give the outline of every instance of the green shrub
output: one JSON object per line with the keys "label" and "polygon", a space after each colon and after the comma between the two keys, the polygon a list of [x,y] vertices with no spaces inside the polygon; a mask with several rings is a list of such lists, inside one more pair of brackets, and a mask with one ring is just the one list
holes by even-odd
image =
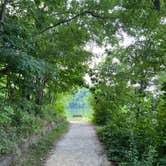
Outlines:
{"label": "green shrub", "polygon": [[26,113],[28,112],[20,112],[20,122],[18,127],[17,128],[18,132],[21,136],[26,137],[38,132],[41,128],[41,125],[40,120],[37,116],[36,118],[33,114]]}
{"label": "green shrub", "polygon": [[[165,153],[160,150],[165,146],[161,140],[160,130],[158,130],[158,124],[156,120],[155,121],[156,114],[153,114],[153,112],[146,112],[146,114],[141,114],[137,117],[133,116],[135,111],[129,111],[124,108],[116,112],[112,113],[112,117],[105,126],[97,128],[97,131],[99,138],[104,144],[106,148],[109,160],[112,160],[118,162],[122,165],[131,166],[152,166],[158,164],[164,165],[163,154]],[[144,107],[144,111],[146,110]]]}
{"label": "green shrub", "polygon": [[[150,142],[146,144],[143,150],[144,151],[142,154],[142,150],[141,148],[143,143],[139,140],[135,140],[133,131],[125,126],[123,126],[119,127],[119,126],[112,123],[110,123],[102,128],[98,128],[97,131],[99,138],[104,144],[106,148],[109,160],[118,162],[121,166],[123,165],[126,166],[153,166],[156,162],[156,158],[158,154],[154,146],[150,144]],[[149,140],[152,138],[148,138]]]}
{"label": "green shrub", "polygon": [[4,127],[0,127],[0,154],[2,154],[7,153],[12,151],[13,147],[18,140],[16,129],[15,127],[9,128]]}
{"label": "green shrub", "polygon": [[49,122],[55,121],[57,118],[58,114],[55,109],[53,105],[54,104],[47,104],[49,105],[44,105],[41,112],[40,116],[43,120],[44,119]]}
{"label": "green shrub", "polygon": [[1,106],[0,109],[0,126],[9,126],[12,122],[12,117],[14,113],[14,111],[12,107],[10,106],[4,105],[6,106]]}

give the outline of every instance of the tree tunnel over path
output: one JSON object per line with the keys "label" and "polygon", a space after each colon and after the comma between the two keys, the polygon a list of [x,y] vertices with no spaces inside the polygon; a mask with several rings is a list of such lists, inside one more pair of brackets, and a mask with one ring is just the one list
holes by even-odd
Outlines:
{"label": "tree tunnel over path", "polygon": [[[122,165],[142,165],[140,166],[166,165],[166,110],[166,0],[0,0],[0,156],[13,152],[15,145],[19,145],[21,141],[34,135],[40,132],[44,127],[55,122],[59,124],[65,121],[65,109],[69,119],[80,116],[85,117],[91,117],[93,112],[94,124],[98,125],[97,132],[101,141],[105,144],[107,152],[108,159]],[[66,106],[61,97],[64,93],[72,93],[77,87],[88,87],[93,96],[93,111],[88,99],[89,91],[84,88],[75,93]],[[87,85],[84,77],[88,75],[91,81],[91,86]]]}

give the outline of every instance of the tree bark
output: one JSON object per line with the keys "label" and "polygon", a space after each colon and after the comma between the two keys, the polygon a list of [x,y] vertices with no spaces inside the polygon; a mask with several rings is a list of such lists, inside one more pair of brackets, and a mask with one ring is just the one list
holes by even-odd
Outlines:
{"label": "tree bark", "polygon": [[36,103],[39,105],[43,105],[42,104],[44,93],[44,88],[46,83],[48,79],[46,75],[45,77],[40,79],[40,85],[41,83],[39,90],[38,89],[38,94]]}
{"label": "tree bark", "polygon": [[0,32],[3,32],[3,26],[5,19],[7,6],[8,0],[4,0],[4,4],[3,2],[2,7],[0,15]]}
{"label": "tree bark", "polygon": [[160,10],[160,0],[153,0],[154,5],[157,10]]}

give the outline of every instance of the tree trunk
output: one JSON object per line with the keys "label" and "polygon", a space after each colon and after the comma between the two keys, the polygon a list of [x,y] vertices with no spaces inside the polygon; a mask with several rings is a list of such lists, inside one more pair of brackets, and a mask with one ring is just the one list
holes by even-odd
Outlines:
{"label": "tree trunk", "polygon": [[3,2],[2,7],[0,15],[0,32],[3,32],[3,26],[6,14],[7,4],[8,0],[4,0],[4,4]]}
{"label": "tree trunk", "polygon": [[44,88],[47,80],[48,80],[47,76],[45,76],[45,77],[40,79],[40,87],[38,91],[37,102],[35,102],[39,105],[42,105],[42,102],[44,94]]}
{"label": "tree trunk", "polygon": [[42,105],[43,93],[43,86],[39,89],[38,93],[37,102],[38,105]]}
{"label": "tree trunk", "polygon": [[153,0],[154,5],[157,10],[160,10],[160,0]]}

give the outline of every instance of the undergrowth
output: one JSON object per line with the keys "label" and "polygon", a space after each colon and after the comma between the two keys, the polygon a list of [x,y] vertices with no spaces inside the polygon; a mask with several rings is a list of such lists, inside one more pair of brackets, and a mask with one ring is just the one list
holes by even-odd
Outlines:
{"label": "undergrowth", "polygon": [[60,138],[60,136],[68,130],[68,123],[66,122],[61,124],[55,129],[54,129],[41,139],[37,144],[33,144],[29,149],[28,152],[25,157],[26,158],[24,162],[18,161],[20,162],[15,165],[18,166],[43,166],[48,153],[53,146],[54,142]]}

